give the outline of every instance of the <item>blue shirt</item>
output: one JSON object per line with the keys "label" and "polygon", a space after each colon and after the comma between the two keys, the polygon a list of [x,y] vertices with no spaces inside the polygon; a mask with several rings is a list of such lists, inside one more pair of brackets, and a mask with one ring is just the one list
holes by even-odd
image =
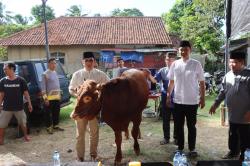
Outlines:
{"label": "blue shirt", "polygon": [[[157,81],[158,82],[162,82],[163,86],[161,86],[161,89],[162,95],[166,96],[169,82],[169,79],[167,77],[168,71],[169,73],[169,69],[168,67],[164,67],[162,68],[155,74],[155,78]],[[173,102],[174,94],[172,91],[171,98],[171,106],[172,108],[174,104]]]}
{"label": "blue shirt", "polygon": [[156,73],[155,78],[157,81],[157,82],[161,82],[162,80],[163,86],[161,86],[161,92],[164,94],[166,94],[169,82],[168,78],[167,77],[167,76],[169,69],[168,67],[164,67],[162,68]]}

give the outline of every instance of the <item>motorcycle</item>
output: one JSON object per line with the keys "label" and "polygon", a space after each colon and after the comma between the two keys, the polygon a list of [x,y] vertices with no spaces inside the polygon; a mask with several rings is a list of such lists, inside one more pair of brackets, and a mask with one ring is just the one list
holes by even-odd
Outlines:
{"label": "motorcycle", "polygon": [[204,74],[205,80],[205,94],[206,96],[211,95],[214,93],[213,78],[213,77],[209,72],[205,72]]}
{"label": "motorcycle", "polygon": [[217,71],[214,73],[214,77],[215,89],[215,93],[217,93],[217,95],[220,91],[222,87],[222,82],[225,75],[225,72],[223,71]]}

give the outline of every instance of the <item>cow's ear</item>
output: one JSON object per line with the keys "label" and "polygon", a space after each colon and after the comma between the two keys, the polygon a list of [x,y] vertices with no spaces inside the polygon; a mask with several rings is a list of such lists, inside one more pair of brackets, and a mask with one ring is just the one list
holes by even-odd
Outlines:
{"label": "cow's ear", "polygon": [[100,83],[98,85],[97,83],[96,90],[100,91],[101,90],[102,90],[104,84]]}
{"label": "cow's ear", "polygon": [[101,92],[100,90],[95,90],[94,94],[96,94],[98,99],[100,98]]}

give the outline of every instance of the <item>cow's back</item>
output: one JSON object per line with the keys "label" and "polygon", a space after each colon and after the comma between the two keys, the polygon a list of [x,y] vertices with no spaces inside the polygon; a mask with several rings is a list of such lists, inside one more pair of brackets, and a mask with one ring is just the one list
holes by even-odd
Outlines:
{"label": "cow's back", "polygon": [[141,114],[143,110],[147,104],[149,91],[147,83],[145,77],[141,71],[135,69],[131,69],[124,72],[120,78],[113,79],[104,85],[102,91],[102,111],[101,115],[104,121],[115,130],[117,129],[122,130],[126,130],[130,121],[133,121],[139,118],[141,118]]}

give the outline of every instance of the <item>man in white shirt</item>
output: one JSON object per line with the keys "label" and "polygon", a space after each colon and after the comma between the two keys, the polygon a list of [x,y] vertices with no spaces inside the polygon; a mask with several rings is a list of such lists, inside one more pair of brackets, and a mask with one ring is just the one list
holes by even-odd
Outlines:
{"label": "man in white shirt", "polygon": [[205,106],[205,81],[202,67],[199,61],[193,60],[195,59],[190,58],[191,50],[191,45],[189,41],[184,40],[180,42],[179,52],[181,55],[181,59],[175,61],[171,66],[168,75],[169,80],[170,80],[167,93],[167,103],[170,104],[170,95],[174,88],[174,105],[176,113],[177,136],[178,142],[178,147],[177,151],[183,151],[184,147],[184,128],[185,116],[187,121],[188,135],[189,155],[193,157],[197,157],[197,153],[195,149],[196,139],[196,132],[197,110],[199,105],[201,109]]}
{"label": "man in white shirt", "polygon": [[[90,144],[90,155],[92,160],[96,159],[97,155],[97,150],[99,135],[98,120],[95,116],[95,118],[91,120],[84,118],[79,119],[79,118],[75,119],[75,121],[77,129],[77,134],[76,138],[77,138],[76,148],[78,161],[84,162],[85,145],[85,136],[87,125],[89,126]],[[82,61],[84,68],[79,70],[74,73],[73,74],[69,87],[69,91],[71,95],[76,96],[77,96],[77,88],[81,85],[82,85],[85,80],[93,80],[97,82],[98,83],[106,83],[109,79],[107,75],[103,72],[99,70],[94,68],[95,66],[95,61],[94,54],[91,52],[85,52],[83,55],[83,59]]]}

